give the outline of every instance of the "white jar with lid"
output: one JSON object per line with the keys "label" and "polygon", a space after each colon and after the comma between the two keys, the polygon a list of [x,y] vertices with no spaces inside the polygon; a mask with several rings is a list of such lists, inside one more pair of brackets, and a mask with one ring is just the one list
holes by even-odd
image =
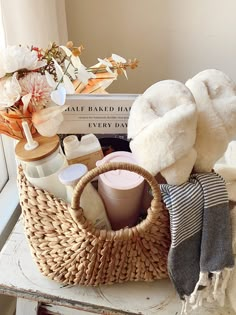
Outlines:
{"label": "white jar with lid", "polygon": [[[93,225],[100,229],[105,229],[110,230],[111,226],[107,216],[105,207],[103,202],[97,191],[90,182],[85,187],[81,195],[80,200],[80,205],[83,209],[85,217],[93,223]],[[67,195],[67,201],[70,203],[72,199],[74,187],[75,187],[80,178],[86,174],[88,170],[85,164],[73,164],[66,167],[59,172],[58,177],[62,184],[66,185]]]}
{"label": "white jar with lid", "polygon": [[56,196],[56,197],[64,199],[66,198],[66,190],[64,185],[59,182],[58,176],[58,172],[68,164],[66,159],[64,155],[60,152],[60,144],[59,137],[56,135],[52,137],[48,137],[38,136],[34,138],[38,144],[38,146],[32,150],[27,150],[25,149],[27,141],[26,139],[20,140],[17,144],[15,148],[15,153],[17,158],[20,162],[23,168],[26,177],[31,184],[42,189],[44,189]]}
{"label": "white jar with lid", "polygon": [[[136,224],[141,213],[141,208],[144,185],[144,178],[138,174],[124,170],[117,170],[113,171],[109,171],[98,176],[98,193],[102,196],[107,212],[107,214],[113,230],[117,230],[126,227],[131,227]],[[101,160],[97,162],[97,166],[110,162],[125,162],[134,164],[138,164],[131,152],[119,151],[107,155]]]}

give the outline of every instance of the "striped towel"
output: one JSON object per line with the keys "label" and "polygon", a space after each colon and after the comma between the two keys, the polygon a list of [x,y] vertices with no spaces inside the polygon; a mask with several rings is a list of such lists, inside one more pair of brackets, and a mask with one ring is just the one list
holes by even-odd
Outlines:
{"label": "striped towel", "polygon": [[182,314],[187,314],[188,307],[195,308],[201,305],[205,301],[216,300],[223,306],[225,291],[230,272],[234,264],[232,249],[230,218],[227,191],[224,181],[221,176],[215,173],[192,174],[187,183],[177,186],[166,184],[160,185],[163,200],[169,210],[171,235],[171,246],[168,258],[168,268],[170,277],[179,295],[184,302],[183,305]]}

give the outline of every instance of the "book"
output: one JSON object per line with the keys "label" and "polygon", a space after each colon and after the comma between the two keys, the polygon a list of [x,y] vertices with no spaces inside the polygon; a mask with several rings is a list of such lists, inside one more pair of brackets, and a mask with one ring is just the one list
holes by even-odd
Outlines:
{"label": "book", "polygon": [[132,105],[138,94],[80,94],[74,95],[68,95],[66,99],[66,104],[69,106],[63,114],[65,119],[62,123],[58,132],[60,134],[75,134],[79,135],[92,133],[98,135],[100,134],[105,135],[127,135],[127,129],[129,113]]}

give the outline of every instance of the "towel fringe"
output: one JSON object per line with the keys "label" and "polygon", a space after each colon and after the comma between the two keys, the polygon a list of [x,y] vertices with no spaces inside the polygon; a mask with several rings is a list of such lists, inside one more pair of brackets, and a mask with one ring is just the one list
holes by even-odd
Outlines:
{"label": "towel fringe", "polygon": [[224,270],[216,272],[212,272],[213,274],[213,276],[212,280],[214,287],[213,292],[213,296],[214,300],[218,302],[220,306],[224,306],[225,300],[225,294],[227,286],[230,276],[231,272],[233,268],[225,268]]}
{"label": "towel fringe", "polygon": [[[225,301],[225,294],[228,282],[229,281],[231,272],[234,268],[225,268],[221,271],[212,271],[213,276],[210,278],[208,277],[209,273],[207,272],[200,272],[198,281],[193,291],[186,301],[187,304],[188,301],[188,305],[193,311],[199,307],[204,306],[204,302],[211,303],[215,301],[223,308]],[[200,286],[204,286],[206,288],[199,289]],[[186,304],[185,306],[186,309]]]}
{"label": "towel fringe", "polygon": [[188,296],[184,296],[184,300],[182,300],[182,306],[180,315],[188,315],[190,310],[189,311],[190,305],[189,298]]}
{"label": "towel fringe", "polygon": [[200,272],[199,277],[199,279],[195,286],[194,291],[191,293],[190,298],[190,304],[194,304],[197,302],[195,302],[198,296],[198,290],[200,285],[203,286],[207,287],[209,283],[208,277],[208,273],[206,272]]}
{"label": "towel fringe", "polygon": [[216,301],[217,297],[217,296],[219,292],[218,288],[220,280],[220,277],[222,273],[221,271],[215,271],[217,272],[212,272],[213,276],[212,278],[213,288],[213,296]]}

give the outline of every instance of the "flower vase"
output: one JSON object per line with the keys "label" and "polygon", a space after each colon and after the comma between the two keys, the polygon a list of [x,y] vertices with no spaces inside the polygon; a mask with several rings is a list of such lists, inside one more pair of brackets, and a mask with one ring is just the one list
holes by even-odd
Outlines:
{"label": "flower vase", "polygon": [[11,110],[5,111],[7,110],[0,110],[0,134],[4,134],[11,137],[15,139],[21,139],[25,138],[24,131],[22,126],[22,122],[25,121],[27,122],[31,133],[33,135],[37,134],[37,131],[33,125],[31,117],[24,115],[19,111]]}

